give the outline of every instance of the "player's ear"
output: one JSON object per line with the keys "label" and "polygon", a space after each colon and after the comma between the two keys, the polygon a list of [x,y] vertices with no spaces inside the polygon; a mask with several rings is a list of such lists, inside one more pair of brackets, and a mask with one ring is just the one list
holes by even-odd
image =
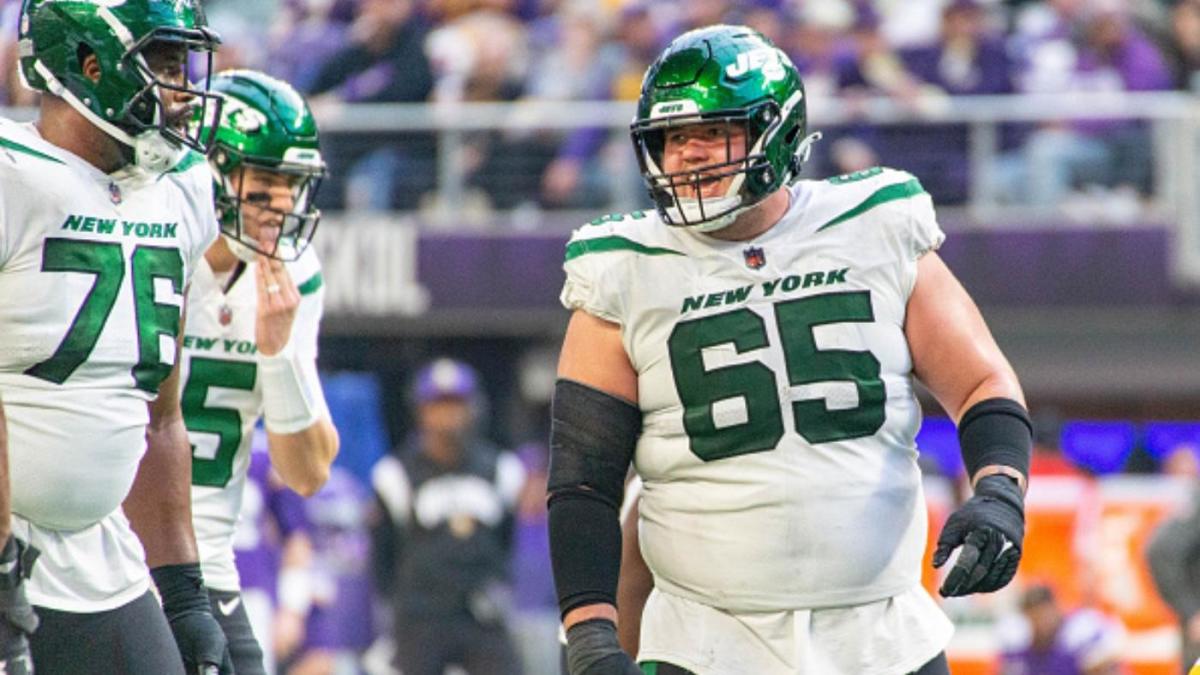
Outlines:
{"label": "player's ear", "polygon": [[98,82],[101,76],[101,70],[98,59],[94,52],[86,45],[80,44],[78,55],[82,74],[86,77],[94,82]]}

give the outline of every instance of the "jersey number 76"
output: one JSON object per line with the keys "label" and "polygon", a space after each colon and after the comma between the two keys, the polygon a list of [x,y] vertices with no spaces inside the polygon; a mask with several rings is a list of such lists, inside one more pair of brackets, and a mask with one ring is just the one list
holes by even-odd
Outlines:
{"label": "jersey number 76", "polygon": [[[122,243],[50,238],[44,241],[41,271],[46,272],[71,272],[95,275],[95,280],[62,341],[50,357],[26,369],[25,374],[61,385],[87,360],[99,339],[116,302],[125,276],[126,266]],[[160,337],[165,335],[174,340],[178,332],[181,311],[179,306],[155,302],[154,279],[169,279],[174,293],[182,293],[184,264],[177,248],[139,245],[134,249],[130,263],[139,357],[131,372],[138,389],[157,394],[159,384],[170,372],[172,365],[162,359]]]}

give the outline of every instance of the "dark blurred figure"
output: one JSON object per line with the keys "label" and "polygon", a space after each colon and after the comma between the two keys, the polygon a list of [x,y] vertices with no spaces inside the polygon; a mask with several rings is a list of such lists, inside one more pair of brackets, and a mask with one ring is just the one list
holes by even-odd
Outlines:
{"label": "dark blurred figure", "polygon": [[[1099,220],[1136,216],[1139,199],[1153,191],[1152,144],[1148,125],[1138,120],[1087,120],[1043,123],[1019,152],[1006,158],[997,173],[999,193],[1007,202],[1064,208],[1068,213]],[[1089,2],[1055,0],[1056,23],[1040,37],[1018,34],[1014,39],[1028,57],[1020,79],[1022,91],[1062,93],[1111,93],[1164,90],[1171,87],[1171,75],[1163,55],[1136,24],[1121,4],[1110,0]]]}
{"label": "dark blurred figure", "polygon": [[[985,11],[976,0],[952,0],[943,10],[939,40],[933,44],[904,51],[901,56],[910,72],[928,84],[937,87],[940,93],[955,95],[984,95],[1005,94],[1013,92],[1013,69],[1001,36],[989,30]],[[966,125],[937,125],[920,127],[917,131],[913,151],[920,152],[924,148],[934,148],[921,153],[921,166],[917,171],[927,189],[940,203],[961,203],[967,201],[969,177],[968,132]]]}
{"label": "dark blurred figure", "polygon": [[[348,44],[328,57],[313,79],[308,92],[316,109],[335,103],[424,102],[430,97],[434,83],[432,71],[425,53],[426,28],[416,13],[413,0],[360,0],[354,19],[347,30]],[[352,134],[327,136],[331,161],[330,176],[336,187],[322,192],[337,198],[344,195],[345,205],[331,204],[349,209],[385,210],[395,208],[414,209],[421,196],[435,185],[436,170],[434,138],[429,133],[402,133],[390,137],[382,143],[378,134]]]}
{"label": "dark blurred figure", "polygon": [[1022,594],[1019,604],[1024,622],[1008,635],[1001,635],[1005,645],[1002,656],[1000,675],[1117,675],[1123,671],[1120,660],[1124,630],[1118,622],[1095,610],[1083,609],[1067,612],[1059,604],[1050,586],[1037,584],[1030,587]]}
{"label": "dark blurred figure", "polygon": [[401,446],[376,464],[371,477],[381,512],[373,528],[373,557],[377,587],[393,603],[396,664],[406,675],[441,675],[447,665],[458,664],[472,675],[517,675],[521,669],[507,630],[508,598],[507,577],[513,530],[514,506],[525,477],[521,461],[474,434],[480,393],[477,375],[470,367],[449,359],[439,359],[418,372],[414,389],[417,431]]}
{"label": "dark blurred figure", "polygon": [[1198,449],[1190,444],[1182,444],[1165,456],[1163,462],[1164,472],[1188,481],[1192,492],[1190,505],[1185,511],[1166,520],[1156,531],[1149,543],[1146,554],[1152,577],[1161,597],[1175,612],[1180,621],[1182,640],[1182,662],[1184,673],[1200,656],[1200,492],[1198,488]]}
{"label": "dark blurred figure", "polygon": [[[625,180],[632,186],[630,190],[640,198],[644,191],[640,175],[631,171],[628,176],[616,176],[603,161],[603,149],[613,140],[610,131],[604,128],[585,127],[567,133],[554,158],[546,168],[541,179],[541,202],[543,206],[576,208],[591,207],[598,208],[607,201],[616,181]],[[663,43],[646,1],[630,2],[618,14],[613,32],[614,40],[608,45],[615,50],[613,73],[585,98],[594,100],[637,101],[645,70],[657,55]],[[629,141],[623,132],[615,140],[623,147]]]}
{"label": "dark blurred figure", "polygon": [[1169,48],[1175,88],[1200,93],[1200,0],[1180,0],[1172,10],[1172,15]]}

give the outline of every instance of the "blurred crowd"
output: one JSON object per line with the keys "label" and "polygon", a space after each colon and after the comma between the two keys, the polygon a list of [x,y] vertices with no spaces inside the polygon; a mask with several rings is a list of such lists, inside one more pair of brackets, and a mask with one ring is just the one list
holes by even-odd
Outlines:
{"label": "blurred crowd", "polygon": [[[718,22],[741,22],[762,31],[790,55],[804,76],[812,111],[819,121],[822,102],[836,96],[852,104],[869,96],[886,96],[919,113],[948,95],[1179,90],[1200,91],[1200,0],[478,0],[208,0],[209,21],[224,37],[217,68],[248,66],[282,77],[312,98],[316,108],[363,102],[555,101],[636,100],[645,68],[669,39],[690,28]],[[462,161],[470,202],[484,209],[602,207],[637,178],[626,163],[614,173],[615,159],[630,152],[626,137],[600,129],[579,129],[567,132],[471,132]],[[1135,201],[1154,190],[1150,134],[1146,125],[1128,120],[1005,126],[990,189],[1001,202],[1050,206],[1101,190]],[[326,135],[334,185],[323,194],[326,209],[436,209],[437,137],[426,133]],[[827,131],[809,175],[825,176],[884,163],[913,171],[941,203],[963,203],[969,185],[966,128],[946,125],[883,127],[851,123]],[[17,0],[0,0],[0,105],[30,103],[15,76]]]}

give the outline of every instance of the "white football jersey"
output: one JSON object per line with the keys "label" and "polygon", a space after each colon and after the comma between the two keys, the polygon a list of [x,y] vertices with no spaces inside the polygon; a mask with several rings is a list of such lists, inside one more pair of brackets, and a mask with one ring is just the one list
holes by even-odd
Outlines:
{"label": "white football jersey", "polygon": [[212,206],[211,178],[201,156],[189,153],[173,171],[157,178],[129,168],[107,175],[76,156],[42,139],[33,126],[0,119],[0,336],[0,395],[7,421],[13,514],[36,529],[89,536],[97,548],[78,539],[68,547],[81,555],[108,556],[111,568],[130,565],[119,574],[109,569],[90,578],[70,569],[70,553],[43,555],[29,584],[30,597],[37,604],[76,610],[97,598],[103,603],[136,586],[144,593],[145,567],[136,537],[118,544],[131,555],[118,556],[112,538],[132,538],[119,507],[128,492],[144,451],[148,406],[173,365],[184,289],[196,262],[218,233]]}
{"label": "white football jersey", "polygon": [[643,426],[634,464],[644,483],[640,505],[641,549],[660,589],[729,611],[769,611],[845,606],[875,601],[907,591],[918,583],[927,520],[913,441],[921,420],[904,326],[907,301],[915,284],[917,259],[943,242],[930,199],[911,174],[879,168],[822,181],[802,181],[790,188],[791,205],[778,224],[752,241],[728,242],[682,228],[666,227],[654,213],[604,217],[576,231],[567,248],[562,304],[619,324],[625,349],[636,371]]}
{"label": "white football jersey", "polygon": [[[255,332],[257,296],[255,263],[249,263],[226,291],[227,280],[217,280],[205,259],[201,261],[190,287],[183,353],[181,402],[193,452],[192,513],[203,573],[208,587],[233,592],[240,590],[234,562],[233,539],[241,508],[254,428],[263,412],[262,388],[257,375]],[[289,340],[310,382],[317,382],[316,362],[318,330],[323,308],[324,291],[321,270],[314,248],[309,246],[297,261],[285,264],[301,295]],[[328,412],[319,386],[314,393],[321,413]]]}

